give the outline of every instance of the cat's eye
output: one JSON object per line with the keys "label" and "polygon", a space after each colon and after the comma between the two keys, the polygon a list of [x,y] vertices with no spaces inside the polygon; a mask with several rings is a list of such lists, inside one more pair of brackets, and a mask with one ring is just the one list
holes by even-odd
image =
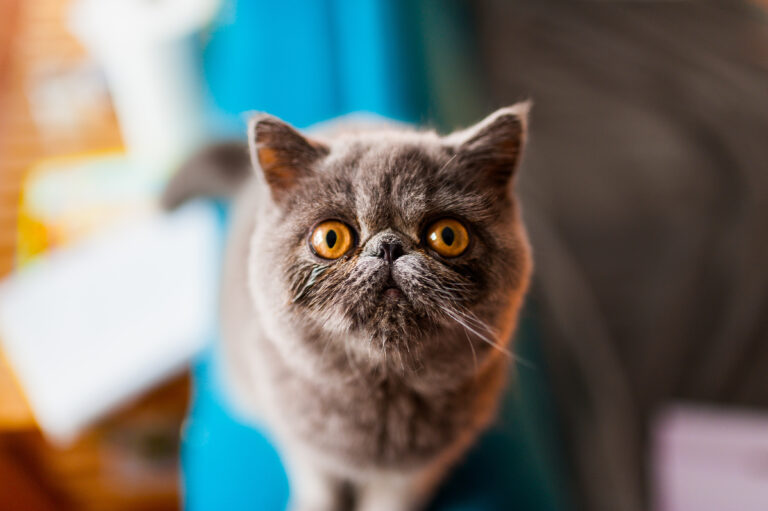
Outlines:
{"label": "cat's eye", "polygon": [[467,230],[462,223],[457,220],[450,218],[444,218],[433,223],[426,229],[426,240],[428,245],[436,252],[442,256],[447,257],[456,257],[465,252],[469,244],[470,238]]}
{"label": "cat's eye", "polygon": [[326,259],[337,259],[347,253],[352,246],[354,240],[353,235],[349,227],[340,221],[334,220],[327,220],[316,226],[310,236],[309,242],[314,252],[319,256]]}

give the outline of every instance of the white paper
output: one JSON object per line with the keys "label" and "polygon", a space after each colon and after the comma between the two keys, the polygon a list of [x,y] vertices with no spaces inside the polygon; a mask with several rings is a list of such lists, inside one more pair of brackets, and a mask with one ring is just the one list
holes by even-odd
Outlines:
{"label": "white paper", "polygon": [[216,306],[219,242],[217,220],[211,207],[201,203],[193,203],[170,215],[159,212],[125,224],[88,241],[59,250],[25,268],[0,285],[0,342],[44,433],[58,444],[71,441],[83,427],[181,369],[202,349],[213,331]]}

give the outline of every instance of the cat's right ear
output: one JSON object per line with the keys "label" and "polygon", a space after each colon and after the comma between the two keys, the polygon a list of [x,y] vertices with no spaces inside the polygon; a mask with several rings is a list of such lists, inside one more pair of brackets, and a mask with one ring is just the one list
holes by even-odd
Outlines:
{"label": "cat's right ear", "polygon": [[527,134],[528,115],[531,107],[531,101],[525,101],[496,111],[470,128],[448,135],[444,139],[457,158],[456,167],[466,170],[471,176],[484,178],[487,184],[497,188],[505,194],[509,193],[511,183],[519,165]]}
{"label": "cat's right ear", "polygon": [[252,163],[254,169],[262,174],[266,183],[269,187],[274,199],[279,202],[287,195],[300,179],[311,175],[313,165],[316,161],[329,153],[329,148],[322,143],[306,138],[294,128],[276,117],[266,114],[257,114],[249,121],[249,144]]}

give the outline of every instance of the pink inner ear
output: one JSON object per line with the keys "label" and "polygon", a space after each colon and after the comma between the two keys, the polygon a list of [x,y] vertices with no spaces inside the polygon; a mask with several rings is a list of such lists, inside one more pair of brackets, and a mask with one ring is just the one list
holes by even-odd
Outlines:
{"label": "pink inner ear", "polygon": [[296,184],[301,177],[310,173],[313,162],[328,152],[328,148],[323,145],[305,138],[302,134],[286,123],[269,115],[260,115],[252,121],[253,150],[252,154],[254,165],[260,169],[275,198],[279,197]]}
{"label": "pink inner ear", "polygon": [[297,180],[297,170],[287,162],[282,161],[279,154],[275,149],[268,147],[262,147],[257,150],[258,160],[265,177],[268,183],[272,188],[281,190],[289,188],[295,184]]}
{"label": "pink inner ear", "polygon": [[464,165],[469,168],[475,168],[479,174],[487,177],[493,186],[505,186],[510,181],[516,172],[525,142],[525,119],[516,114],[510,113],[505,113],[487,121],[482,121],[479,129],[473,133],[458,149],[459,155],[464,161]]}
{"label": "pink inner ear", "polygon": [[263,147],[258,150],[258,156],[260,165],[264,168],[271,168],[278,160],[277,156],[274,150],[268,147]]}

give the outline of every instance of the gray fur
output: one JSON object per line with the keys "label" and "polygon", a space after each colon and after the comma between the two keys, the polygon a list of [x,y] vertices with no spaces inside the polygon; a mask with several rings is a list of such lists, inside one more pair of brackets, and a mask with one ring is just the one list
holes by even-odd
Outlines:
{"label": "gray fur", "polygon": [[[523,146],[528,105],[524,104],[500,110],[472,128],[443,138],[432,131],[411,131],[401,127],[349,132],[337,129],[333,137],[308,139],[272,116],[256,116],[249,131],[255,174],[238,192],[224,272],[222,295],[222,333],[229,386],[241,407],[269,430],[279,447],[291,480],[294,510],[333,510],[343,505],[343,487],[353,488],[355,510],[415,511],[425,503],[445,473],[493,418],[509,362],[507,348],[531,271],[530,250],[513,193],[514,172]],[[325,219],[339,219],[356,230],[357,248],[336,261],[321,260],[308,249],[307,238],[313,226]],[[473,240],[468,250],[458,258],[444,259],[426,247],[422,233],[431,221],[448,216],[463,220]],[[405,253],[390,264],[377,256],[382,241],[400,243]],[[387,298],[383,290],[394,283],[403,292],[400,299]]]}
{"label": "gray fur", "polygon": [[220,198],[231,197],[251,175],[248,152],[242,143],[232,142],[223,142],[212,145],[194,156],[172,177],[165,190],[161,199],[162,205],[168,209],[172,209],[188,200],[201,195]]}

